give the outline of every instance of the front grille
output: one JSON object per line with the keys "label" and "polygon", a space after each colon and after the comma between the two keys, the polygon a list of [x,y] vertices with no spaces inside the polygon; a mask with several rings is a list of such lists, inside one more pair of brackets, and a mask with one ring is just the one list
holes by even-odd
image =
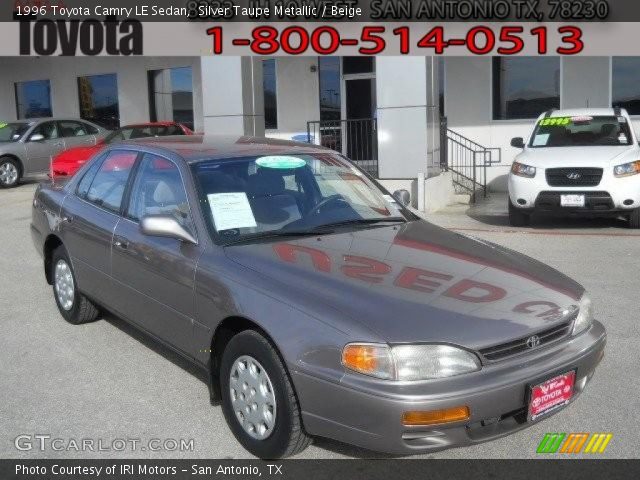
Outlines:
{"label": "front grille", "polygon": [[546,177],[548,185],[553,186],[565,186],[590,187],[599,185],[603,172],[603,168],[551,168],[545,170]]}
{"label": "front grille", "polygon": [[539,339],[539,343],[537,347],[531,348],[526,344],[531,335],[509,342],[485,348],[480,350],[481,355],[488,361],[495,361],[504,359],[517,354],[537,349],[550,344],[564,337],[568,334],[571,327],[572,321],[568,321],[561,324],[535,334]]}
{"label": "front grille", "polygon": [[[535,207],[540,210],[570,210],[570,208],[561,206],[561,195],[566,194],[579,194],[585,196],[585,205],[584,209],[591,210],[600,210],[604,211],[614,209],[614,204],[610,195],[608,192],[596,191],[544,191],[540,192],[536,200]],[[583,207],[574,207],[579,210]]]}

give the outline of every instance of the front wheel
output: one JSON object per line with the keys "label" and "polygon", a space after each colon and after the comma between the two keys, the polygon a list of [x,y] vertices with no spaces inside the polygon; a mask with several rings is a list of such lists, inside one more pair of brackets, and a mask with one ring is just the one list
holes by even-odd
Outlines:
{"label": "front wheel", "polygon": [[0,159],[0,188],[10,188],[15,187],[18,183],[20,179],[20,167],[17,161],[12,158],[4,157]]}
{"label": "front wheel", "polygon": [[629,228],[636,229],[640,229],[640,209],[634,209],[629,215],[628,220],[628,224]]}
{"label": "front wheel", "polygon": [[513,205],[510,200],[508,200],[509,204],[508,206],[509,222],[510,225],[516,227],[523,227],[529,225],[530,221],[530,214],[524,212]]}
{"label": "front wheel", "polygon": [[292,384],[281,360],[271,343],[256,331],[247,330],[238,334],[231,339],[223,352],[220,371],[221,403],[226,420],[236,439],[252,454],[262,459],[276,459],[294,455],[302,451],[310,444],[311,440],[303,430],[299,406]]}

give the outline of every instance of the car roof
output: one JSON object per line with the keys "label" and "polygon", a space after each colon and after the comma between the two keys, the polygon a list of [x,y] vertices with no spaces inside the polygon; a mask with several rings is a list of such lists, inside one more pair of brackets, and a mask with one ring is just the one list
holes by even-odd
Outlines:
{"label": "car roof", "polygon": [[[615,114],[613,108],[577,108],[573,109],[565,109],[555,110],[551,112],[550,117],[559,117],[588,116],[612,116]],[[623,108],[620,110],[626,113]]]}
{"label": "car roof", "polygon": [[176,125],[177,127],[179,124],[178,122],[166,121],[162,121],[158,122],[150,122],[131,124],[125,125],[120,127],[119,129],[134,128],[155,127],[172,126]]}
{"label": "car roof", "polygon": [[250,156],[293,154],[337,153],[330,149],[315,145],[278,139],[246,136],[220,135],[193,135],[189,136],[167,136],[129,140],[118,143],[116,148],[145,145],[170,151],[182,157],[189,163],[195,163],[206,160],[234,158]]}

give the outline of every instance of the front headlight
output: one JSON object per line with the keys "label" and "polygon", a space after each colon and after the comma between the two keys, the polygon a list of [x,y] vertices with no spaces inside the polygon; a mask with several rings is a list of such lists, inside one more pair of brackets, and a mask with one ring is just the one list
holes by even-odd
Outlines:
{"label": "front headlight", "polygon": [[636,161],[614,166],[614,176],[619,177],[631,176],[640,173],[640,160]]}
{"label": "front headlight", "polygon": [[511,172],[515,175],[524,177],[531,178],[535,177],[536,173],[536,169],[535,167],[524,164],[515,161],[512,165]]}
{"label": "front headlight", "polygon": [[591,325],[593,321],[593,316],[591,300],[585,292],[580,300],[578,307],[579,307],[579,311],[577,316],[574,321],[572,334],[576,335],[584,331]]}
{"label": "front headlight", "polygon": [[477,356],[470,352],[463,349],[447,345],[399,345],[391,347],[380,344],[349,344],[343,349],[342,362],[344,366],[360,373],[384,379],[403,381],[413,381],[449,377],[479,370],[481,366]]}

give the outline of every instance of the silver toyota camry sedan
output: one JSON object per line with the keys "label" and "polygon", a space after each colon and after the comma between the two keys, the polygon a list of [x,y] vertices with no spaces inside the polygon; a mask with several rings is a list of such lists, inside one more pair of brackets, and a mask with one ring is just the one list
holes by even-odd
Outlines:
{"label": "silver toyota camry sedan", "polygon": [[95,145],[97,141],[107,135],[108,131],[101,127],[86,120],[70,118],[41,118],[4,122],[0,121],[0,188],[8,188],[16,186],[23,177],[49,172],[51,158],[66,149],[74,147]]}
{"label": "silver toyota camry sedan", "polygon": [[516,252],[434,226],[405,208],[407,192],[391,194],[338,153],[306,144],[252,138],[192,136],[122,143],[104,148],[65,185],[41,185],[34,195],[31,230],[35,246],[43,258],[44,272],[62,317],[75,325],[95,320],[103,310],[111,311],[207,371],[212,398],[218,398],[232,433],[247,450],[261,458],[287,457],[303,450],[314,436],[328,437],[369,449],[397,454],[423,453],[495,439],[544,420],[574,402],[585,390],[605,350],[605,327],[593,318],[589,297],[578,283],[544,264]]}

